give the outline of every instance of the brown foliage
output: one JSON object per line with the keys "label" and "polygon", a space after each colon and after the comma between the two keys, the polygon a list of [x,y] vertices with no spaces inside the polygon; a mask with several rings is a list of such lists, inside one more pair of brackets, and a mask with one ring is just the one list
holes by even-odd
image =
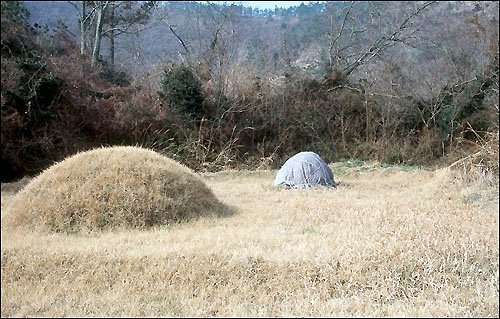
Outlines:
{"label": "brown foliage", "polygon": [[499,133],[498,129],[494,132],[489,132],[482,138],[478,133],[474,131],[474,134],[476,134],[477,140],[472,143],[472,151],[467,155],[451,164],[451,168],[459,169],[468,180],[472,180],[485,179],[485,177],[494,181],[498,184],[499,168]]}

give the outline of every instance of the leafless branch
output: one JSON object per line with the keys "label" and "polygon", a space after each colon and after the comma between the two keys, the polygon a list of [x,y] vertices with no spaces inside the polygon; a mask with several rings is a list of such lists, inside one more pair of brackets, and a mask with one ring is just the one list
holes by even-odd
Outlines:
{"label": "leafless branch", "polygon": [[165,22],[167,25],[169,29],[183,47],[186,52],[186,53],[189,57],[190,53],[190,52],[182,38],[177,34],[173,28],[176,27]]}
{"label": "leafless branch", "polygon": [[[335,38],[331,38],[330,40],[329,51],[329,58],[330,68],[332,68],[334,63],[333,62],[333,55],[334,57],[333,50],[335,46],[335,45],[340,37],[341,37],[344,30],[346,21],[352,8],[354,4],[354,1],[351,1],[351,3],[347,10],[345,14],[338,33]],[[333,34],[333,23],[331,23],[331,34]]]}
{"label": "leafless branch", "polygon": [[363,53],[358,57],[355,61],[344,68],[343,73],[347,76],[353,72],[356,68],[365,63],[369,61],[380,54],[384,50],[394,45],[399,42],[404,41],[398,37],[403,31],[407,29],[408,24],[412,19],[420,14],[426,8],[437,1],[428,1],[408,16],[390,35],[382,37],[378,39]]}

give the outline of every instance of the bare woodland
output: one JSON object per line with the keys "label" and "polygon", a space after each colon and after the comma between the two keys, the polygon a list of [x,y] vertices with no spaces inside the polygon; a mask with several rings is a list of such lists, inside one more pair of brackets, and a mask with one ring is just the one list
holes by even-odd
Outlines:
{"label": "bare woodland", "polygon": [[2,161],[11,173],[2,173],[6,180],[36,173],[52,162],[72,153],[99,145],[140,145],[154,149],[200,171],[215,171],[225,168],[278,168],[287,158],[301,151],[315,151],[328,162],[346,159],[376,160],[393,164],[428,165],[450,164],[475,151],[498,132],[498,2],[326,2],[272,10],[257,10],[239,5],[189,2],[169,2],[71,1],[63,3],[30,2],[6,5],[2,12],[2,85]]}

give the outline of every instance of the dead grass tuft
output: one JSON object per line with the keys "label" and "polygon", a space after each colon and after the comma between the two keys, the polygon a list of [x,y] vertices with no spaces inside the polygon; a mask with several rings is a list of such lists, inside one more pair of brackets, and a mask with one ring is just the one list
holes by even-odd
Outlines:
{"label": "dead grass tuft", "polygon": [[472,182],[480,180],[492,184],[498,184],[499,168],[499,130],[495,132],[487,132],[484,138],[475,133],[477,138],[476,146],[475,147],[476,151],[469,155],[457,161],[450,165],[450,168],[457,169],[462,173],[462,176],[466,182]]}
{"label": "dead grass tuft", "polygon": [[150,150],[132,146],[101,148],[79,153],[50,167],[32,181],[13,198],[6,214],[2,219],[2,224],[9,226],[26,226],[37,228],[42,227],[58,232],[77,232],[83,230],[91,231],[123,227],[140,229],[179,222],[205,215],[217,215],[228,212],[224,205],[218,201],[213,193],[200,178],[193,174],[191,170],[175,161]]}

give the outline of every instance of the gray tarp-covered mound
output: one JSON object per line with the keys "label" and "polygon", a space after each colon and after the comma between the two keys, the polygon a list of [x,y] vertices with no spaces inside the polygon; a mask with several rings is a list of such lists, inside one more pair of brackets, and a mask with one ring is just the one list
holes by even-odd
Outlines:
{"label": "gray tarp-covered mound", "polygon": [[335,187],[339,184],[334,181],[333,173],[326,163],[315,152],[300,152],[287,160],[278,172],[272,186],[278,186],[288,189],[292,188],[305,189],[313,187]]}

